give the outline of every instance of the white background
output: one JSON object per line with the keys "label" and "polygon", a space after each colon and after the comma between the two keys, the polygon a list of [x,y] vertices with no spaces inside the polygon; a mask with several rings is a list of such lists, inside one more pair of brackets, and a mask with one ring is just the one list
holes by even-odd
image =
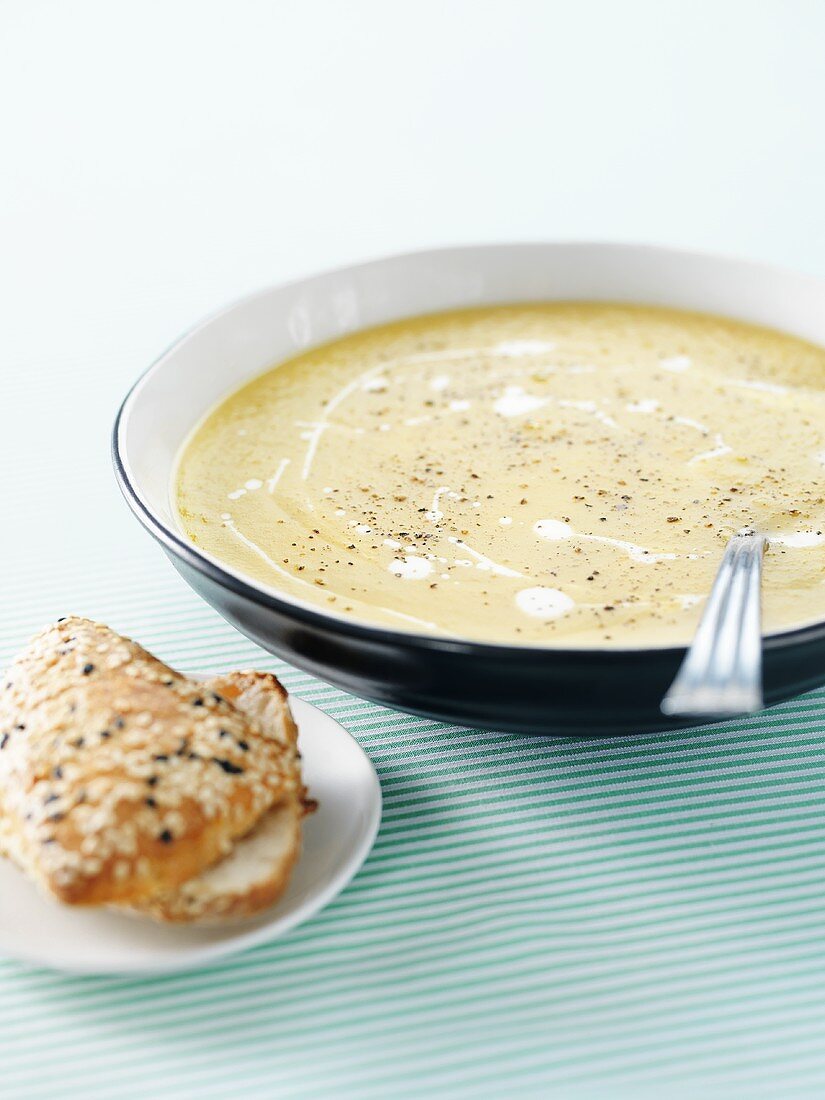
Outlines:
{"label": "white background", "polygon": [[1,648],[13,650],[42,622],[68,610],[107,618],[122,630],[153,630],[141,616],[140,592],[181,584],[120,502],[110,471],[108,435],[117,404],[134,377],[183,329],[210,310],[260,285],[395,250],[455,242],[548,238],[602,238],[662,242],[742,254],[825,274],[823,227],[825,67],[822,62],[825,5],[803,0],[488,2],[172,2],[0,4],[0,470]]}

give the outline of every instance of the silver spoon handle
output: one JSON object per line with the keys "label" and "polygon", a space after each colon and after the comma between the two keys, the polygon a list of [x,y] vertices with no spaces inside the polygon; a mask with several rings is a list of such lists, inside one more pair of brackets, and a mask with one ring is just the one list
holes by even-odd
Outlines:
{"label": "silver spoon handle", "polygon": [[697,631],[676,677],[661,704],[662,712],[669,715],[723,716],[757,711],[763,707],[762,680],[761,609],[760,604],[761,574],[765,537],[748,530],[733,536],[728,544]]}

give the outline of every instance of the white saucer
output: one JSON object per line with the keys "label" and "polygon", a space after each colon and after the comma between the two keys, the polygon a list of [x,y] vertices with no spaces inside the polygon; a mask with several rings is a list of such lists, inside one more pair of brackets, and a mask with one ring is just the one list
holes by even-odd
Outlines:
{"label": "white saucer", "polygon": [[278,937],[315,914],[343,890],[361,866],[373,845],[381,819],[381,790],[374,767],[359,745],[336,721],[305,701],[290,699],[299,732],[304,777],[311,797],[319,802],[318,810],[305,820],[303,850],[287,892],[276,906],[254,921],[214,928],[158,925],[111,912],[64,907],[41,894],[12,864],[0,858],[0,954],[76,974],[153,974],[190,968]]}

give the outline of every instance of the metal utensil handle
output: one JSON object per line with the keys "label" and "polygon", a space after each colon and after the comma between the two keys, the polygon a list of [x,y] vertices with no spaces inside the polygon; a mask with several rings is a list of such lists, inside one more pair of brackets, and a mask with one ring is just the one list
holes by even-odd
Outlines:
{"label": "metal utensil handle", "polygon": [[676,677],[661,704],[662,712],[669,715],[723,716],[757,711],[762,708],[761,574],[765,537],[750,530],[733,536],[728,544],[697,631]]}

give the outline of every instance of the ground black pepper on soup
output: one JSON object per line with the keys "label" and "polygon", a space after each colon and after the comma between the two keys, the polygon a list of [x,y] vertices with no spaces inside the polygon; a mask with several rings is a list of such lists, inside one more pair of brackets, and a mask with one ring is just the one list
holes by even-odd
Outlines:
{"label": "ground black pepper on soup", "polygon": [[746,524],[770,535],[764,578],[764,627],[771,632],[825,617],[825,350],[785,334],[713,316],[636,306],[592,303],[546,303],[467,310],[421,317],[358,332],[276,365],[221,402],[197,427],[182,451],[174,489],[181,526],[195,545],[258,583],[339,616],[398,629],[510,643],[568,646],[636,646],[686,643],[693,632],[728,537]]}

